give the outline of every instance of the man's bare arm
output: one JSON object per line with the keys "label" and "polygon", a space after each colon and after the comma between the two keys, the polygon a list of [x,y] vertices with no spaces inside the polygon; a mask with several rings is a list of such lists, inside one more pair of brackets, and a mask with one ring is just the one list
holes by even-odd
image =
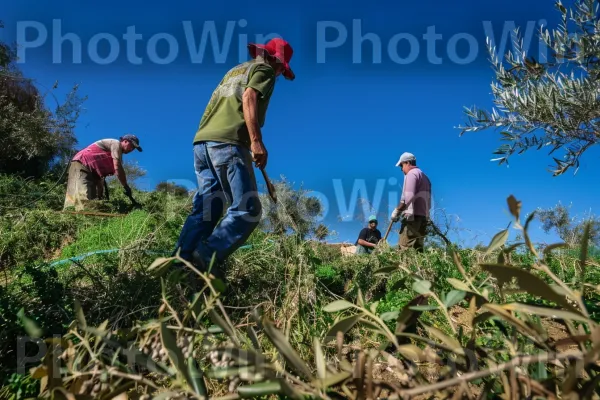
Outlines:
{"label": "man's bare arm", "polygon": [[261,169],[266,167],[268,154],[262,140],[262,133],[258,122],[257,111],[258,97],[259,93],[252,88],[247,88],[242,96],[243,106],[243,114],[248,130],[251,142],[251,149],[256,166]]}
{"label": "man's bare arm", "polygon": [[258,142],[262,141],[262,135],[257,116],[257,106],[259,93],[252,88],[247,88],[244,92],[242,97],[243,103],[243,110],[244,118],[246,122],[250,137],[251,142],[259,141]]}
{"label": "man's bare arm", "polygon": [[122,163],[115,159],[113,159],[115,169],[117,177],[121,184],[125,187],[127,187],[127,183],[126,176]]}
{"label": "man's bare arm", "polygon": [[368,247],[372,247],[372,248],[376,247],[376,244],[371,243],[366,241],[362,239],[358,239],[358,244],[361,245]]}

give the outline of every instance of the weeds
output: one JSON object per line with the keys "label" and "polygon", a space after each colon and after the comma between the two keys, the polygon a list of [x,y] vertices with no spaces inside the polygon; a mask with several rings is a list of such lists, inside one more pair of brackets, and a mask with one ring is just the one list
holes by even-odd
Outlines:
{"label": "weeds", "polygon": [[[259,232],[250,239],[252,250],[239,250],[228,264],[231,288],[223,293],[216,290],[209,279],[178,257],[155,259],[148,268],[140,267],[139,273],[156,283],[151,312],[114,324],[115,317],[93,325],[107,314],[73,297],[74,317],[65,333],[45,340],[46,356],[29,370],[32,378],[40,379],[39,397],[115,398],[228,399],[271,396],[294,398],[417,398],[422,395],[443,398],[532,398],[598,398],[600,375],[600,328],[590,306],[600,299],[594,260],[588,260],[584,242],[577,260],[566,258],[557,244],[538,250],[530,243],[527,232],[528,221],[523,226],[513,197],[507,203],[524,241],[520,244],[510,244],[504,231],[497,235],[483,253],[454,249],[423,254],[399,254],[390,248],[368,257],[334,257],[324,244],[311,244],[290,236],[280,237]],[[173,260],[185,263],[184,271],[171,268]],[[39,330],[29,323],[30,338]],[[131,281],[122,287],[140,285]]]}

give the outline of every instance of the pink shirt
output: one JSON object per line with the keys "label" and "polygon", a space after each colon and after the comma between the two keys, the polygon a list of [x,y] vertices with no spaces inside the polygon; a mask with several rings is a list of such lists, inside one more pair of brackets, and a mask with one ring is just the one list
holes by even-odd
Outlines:
{"label": "pink shirt", "polygon": [[74,156],[73,161],[78,161],[80,162],[94,172],[101,178],[115,174],[114,160],[116,158],[120,163],[121,159],[121,149],[116,150],[116,146],[119,146],[119,141],[107,139],[96,142],[83,149]]}
{"label": "pink shirt", "polygon": [[407,206],[405,213],[412,215],[429,217],[429,213],[431,206],[431,183],[427,176],[418,167],[414,167],[405,175],[402,199]]}

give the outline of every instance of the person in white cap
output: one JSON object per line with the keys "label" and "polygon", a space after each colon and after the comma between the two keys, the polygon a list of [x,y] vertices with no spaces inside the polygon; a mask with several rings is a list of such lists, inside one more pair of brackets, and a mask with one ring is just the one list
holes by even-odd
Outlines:
{"label": "person in white cap", "polygon": [[401,156],[396,166],[401,168],[405,176],[402,194],[400,204],[396,207],[392,213],[391,218],[392,222],[397,222],[402,216],[402,224],[400,230],[400,234],[399,245],[401,250],[413,248],[420,252],[423,251],[427,225],[430,217],[431,195],[431,183],[429,179],[421,169],[417,165],[416,157],[412,153],[405,152]]}

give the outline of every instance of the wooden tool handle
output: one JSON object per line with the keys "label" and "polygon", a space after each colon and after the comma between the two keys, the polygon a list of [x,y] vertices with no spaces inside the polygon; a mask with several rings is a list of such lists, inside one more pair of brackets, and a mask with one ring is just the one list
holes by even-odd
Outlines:
{"label": "wooden tool handle", "polygon": [[277,199],[275,191],[275,188],[271,182],[267,174],[265,169],[263,168],[261,171],[264,179],[266,183],[269,194],[269,195],[274,203],[277,203]]}
{"label": "wooden tool handle", "polygon": [[392,226],[394,222],[392,221],[391,221],[387,229],[386,233],[384,237],[384,241],[386,241],[389,234],[391,230]]}
{"label": "wooden tool handle", "polygon": [[269,178],[265,169],[263,168],[264,169],[260,169],[262,173],[263,177],[269,186],[270,182]]}

